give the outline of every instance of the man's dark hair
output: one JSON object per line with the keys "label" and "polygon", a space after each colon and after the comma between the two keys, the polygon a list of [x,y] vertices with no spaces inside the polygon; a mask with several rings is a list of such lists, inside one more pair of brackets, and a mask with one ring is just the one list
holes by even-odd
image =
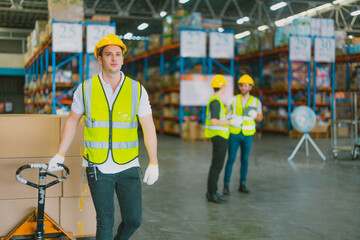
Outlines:
{"label": "man's dark hair", "polygon": [[100,48],[99,48],[98,52],[98,56],[102,57],[102,53],[104,48],[106,47],[104,46]]}
{"label": "man's dark hair", "polygon": [[219,88],[213,88],[215,92],[219,91],[221,89]]}

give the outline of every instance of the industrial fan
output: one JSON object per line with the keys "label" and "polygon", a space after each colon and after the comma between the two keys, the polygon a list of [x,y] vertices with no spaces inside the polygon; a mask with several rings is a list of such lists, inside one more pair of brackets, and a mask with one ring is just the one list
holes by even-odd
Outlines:
{"label": "industrial fan", "polygon": [[289,156],[288,161],[291,161],[297,152],[304,141],[305,141],[306,147],[306,155],[308,158],[309,154],[308,141],[312,144],[315,149],[324,161],[327,159],[324,155],[313,140],[308,133],[308,131],[311,131],[314,127],[316,123],[316,116],[313,110],[310,108],[306,106],[300,106],[295,108],[291,114],[291,123],[294,128],[298,131],[304,133],[301,139],[294,150],[290,157]]}

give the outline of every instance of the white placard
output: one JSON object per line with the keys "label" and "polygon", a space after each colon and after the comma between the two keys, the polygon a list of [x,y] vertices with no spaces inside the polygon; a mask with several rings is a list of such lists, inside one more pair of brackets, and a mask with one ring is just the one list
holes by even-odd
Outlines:
{"label": "white placard", "polygon": [[302,61],[306,62],[311,60],[311,38],[309,37],[295,36],[291,36],[290,39],[290,44],[289,57],[291,61]]}
{"label": "white placard", "polygon": [[82,52],[82,24],[76,23],[62,23],[58,22],[60,23],[53,23],[52,38],[52,51],[57,52]]}
{"label": "white placard", "polygon": [[314,60],[317,62],[334,62],[335,60],[335,39],[331,38],[315,38],[314,56]]}
{"label": "white placard", "polygon": [[[210,98],[214,93],[213,89],[210,85],[212,79],[215,75],[190,74],[189,74],[181,76],[180,85],[180,104],[184,106],[206,106]],[[221,98],[224,103],[228,103],[233,95],[234,91],[233,76],[229,75],[223,75],[228,83],[226,86],[226,90],[225,94]]]}
{"label": "white placard", "polygon": [[115,26],[106,25],[92,24],[88,24],[86,30],[86,49],[87,53],[93,53],[95,48],[95,46],[99,41],[101,38],[109,34],[115,34],[116,30],[115,31]]}
{"label": "white placard", "polygon": [[210,47],[209,54],[211,58],[224,59],[229,59],[234,58],[234,35],[235,34],[231,33],[210,32],[209,39],[210,43]]}
{"label": "white placard", "polygon": [[180,32],[180,55],[183,57],[193,57],[197,58],[206,57],[206,32],[202,31],[182,30]]}

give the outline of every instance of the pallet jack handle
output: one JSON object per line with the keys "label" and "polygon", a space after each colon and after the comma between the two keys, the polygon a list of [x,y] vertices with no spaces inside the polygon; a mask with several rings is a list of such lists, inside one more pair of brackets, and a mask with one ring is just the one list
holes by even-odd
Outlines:
{"label": "pallet jack handle", "polygon": [[[24,165],[17,169],[16,174],[16,179],[20,182],[26,185],[39,189],[40,186],[46,189],[50,187],[67,179],[69,175],[69,171],[68,167],[62,164],[58,164],[58,166],[61,166],[67,172],[60,178],[58,178],[59,177],[46,171],[48,167],[48,165],[46,164],[26,164],[28,165]],[[39,168],[40,170],[40,175],[48,175],[57,178],[56,180],[53,181],[47,184],[42,184],[44,185],[39,184],[36,184],[25,179],[21,177],[20,172],[29,168]]]}

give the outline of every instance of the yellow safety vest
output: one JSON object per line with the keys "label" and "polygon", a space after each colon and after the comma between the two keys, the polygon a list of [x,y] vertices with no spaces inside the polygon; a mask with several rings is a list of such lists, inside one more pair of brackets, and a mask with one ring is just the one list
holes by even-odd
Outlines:
{"label": "yellow safety vest", "polygon": [[114,161],[119,164],[124,164],[130,162],[138,156],[138,122],[137,115],[141,92],[141,86],[138,82],[126,77],[116,98],[110,111],[109,103],[107,99],[101,82],[99,76],[95,76],[83,83],[83,97],[85,109],[84,144],[84,158],[90,162],[97,164],[102,164],[107,160],[110,150]]}
{"label": "yellow safety vest", "polygon": [[217,136],[223,137],[224,139],[228,139],[230,134],[228,125],[217,126],[213,126],[211,123],[211,119],[210,104],[214,101],[218,101],[220,104],[219,120],[226,120],[226,109],[220,98],[215,95],[213,95],[210,99],[208,105],[207,103],[206,112],[206,116],[204,133],[204,137],[209,138],[211,138]]}
{"label": "yellow safety vest", "polygon": [[[240,128],[230,126],[230,133],[233,134],[238,134],[242,131],[243,135],[246,136],[251,136],[255,134],[256,130],[256,124],[255,120],[248,116],[244,116],[244,111],[240,94],[239,93],[235,99],[234,97],[234,100],[231,105],[232,111],[232,118],[237,118],[235,117],[242,116],[243,118],[243,122]],[[258,98],[255,97],[251,95],[250,96],[246,104],[245,109],[249,107],[249,106],[253,106],[257,107],[258,105]]]}

